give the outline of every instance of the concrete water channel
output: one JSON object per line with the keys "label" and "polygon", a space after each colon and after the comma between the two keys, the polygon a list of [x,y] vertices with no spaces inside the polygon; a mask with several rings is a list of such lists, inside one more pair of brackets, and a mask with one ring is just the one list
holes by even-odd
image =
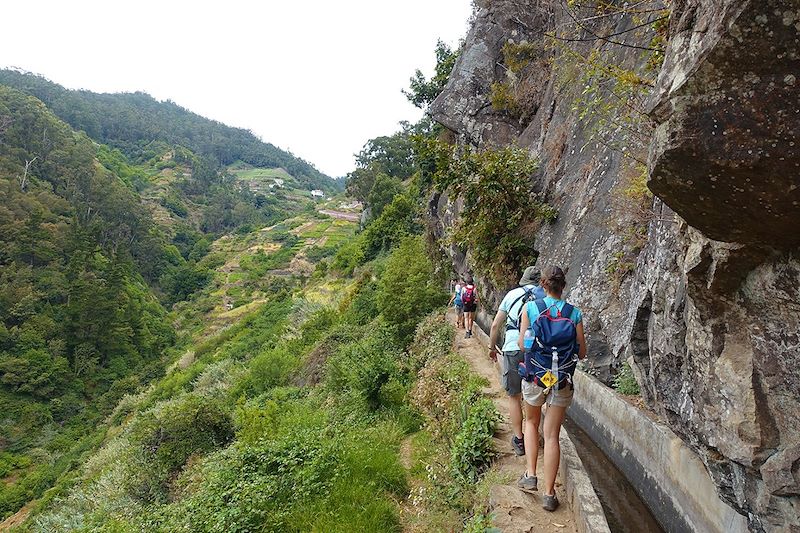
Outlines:
{"label": "concrete water channel", "polygon": [[612,533],[660,533],[664,531],[632,485],[603,452],[575,422],[567,417],[564,426],[582,462],[605,513],[609,528]]}
{"label": "concrete water channel", "polygon": [[[664,424],[626,401],[613,390],[587,374],[577,371],[575,377],[575,394],[565,427],[602,507],[609,529],[614,533],[687,533],[699,531],[713,533],[743,533],[748,530],[746,519],[719,498],[716,487],[699,456]],[[479,335],[488,341],[488,316],[479,315],[476,325],[482,330]]]}

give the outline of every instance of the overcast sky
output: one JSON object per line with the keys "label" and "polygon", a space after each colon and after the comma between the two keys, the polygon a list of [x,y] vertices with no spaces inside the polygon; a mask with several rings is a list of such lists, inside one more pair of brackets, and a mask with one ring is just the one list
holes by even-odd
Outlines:
{"label": "overcast sky", "polygon": [[416,121],[422,114],[400,94],[417,67],[429,75],[435,64],[434,49],[437,37],[452,45],[465,35],[471,8],[471,0],[314,0],[189,2],[141,0],[90,1],[86,0],[6,0],[2,2],[3,27],[0,33],[0,67],[16,67],[37,73],[69,88],[83,88],[98,92],[145,91],[160,100],[170,99],[189,110],[232,126],[250,129],[258,136],[309,161],[331,176],[341,176],[353,169],[353,156],[369,138],[394,132],[400,120]]}

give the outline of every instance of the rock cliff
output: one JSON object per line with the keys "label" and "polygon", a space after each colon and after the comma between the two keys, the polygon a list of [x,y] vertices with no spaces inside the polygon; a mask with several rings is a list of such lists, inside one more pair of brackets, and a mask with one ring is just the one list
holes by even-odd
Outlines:
{"label": "rock cliff", "polygon": [[[608,8],[547,0],[500,0],[478,3],[474,21],[448,85],[431,107],[432,116],[454,133],[459,142],[483,148],[514,143],[528,151],[541,162],[531,185],[559,210],[558,220],[539,229],[532,244],[539,253],[539,264],[560,264],[568,269],[568,298],[585,310],[591,362],[598,376],[607,380],[623,360],[632,363],[647,404],[699,453],[725,501],[747,517],[751,531],[800,531],[800,154],[796,146],[800,123],[800,1],[675,0],[668,6],[650,0]],[[444,191],[430,197],[430,230],[444,243],[458,218],[461,202]],[[459,272],[476,270],[468,251],[451,245],[445,250]],[[488,309],[494,308],[505,288],[479,277]],[[498,89],[512,89],[513,105],[498,104]],[[510,52],[523,50],[526,61],[511,65]],[[645,178],[654,198],[641,186]]]}

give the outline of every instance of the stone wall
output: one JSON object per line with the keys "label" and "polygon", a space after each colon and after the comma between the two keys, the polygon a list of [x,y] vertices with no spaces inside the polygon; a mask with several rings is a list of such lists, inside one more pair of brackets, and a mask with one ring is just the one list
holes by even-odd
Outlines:
{"label": "stone wall", "polygon": [[[637,141],[621,126],[598,133],[592,118],[581,118],[580,88],[559,78],[551,61],[550,71],[532,73],[530,92],[537,99],[525,124],[490,106],[490,84],[503,78],[501,48],[507,40],[544,42],[546,33],[567,23],[562,2],[541,0],[497,0],[480,6],[448,86],[431,107],[432,115],[465,142],[483,148],[515,142],[540,160],[540,168],[531,185],[560,210],[557,221],[540,229],[533,245],[540,254],[539,264],[558,264],[568,269],[568,298],[585,310],[590,356],[596,375],[607,380],[622,360],[632,362],[647,403],[704,460],[722,498],[746,517],[752,531],[800,531],[800,227],[800,166],[797,149],[800,93],[794,77],[799,75],[800,1],[673,0],[665,60],[649,98],[649,112],[654,124],[650,142],[648,186],[658,195],[645,219],[626,205],[623,192],[632,171],[623,149]],[[461,203],[445,193],[432,196],[428,211],[432,233],[443,240],[456,222]],[[586,40],[568,45],[583,54],[599,46],[617,63],[633,70],[645,68],[642,50]],[[487,321],[505,289],[478,277],[489,312],[479,318]],[[445,249],[458,272],[473,271],[469,250]],[[633,26],[631,17],[618,16],[605,30],[613,32]],[[629,227],[643,223],[646,231],[640,242],[632,245]],[[631,267],[615,273],[615,262],[632,254]],[[627,34],[629,44],[648,45],[634,32]]]}

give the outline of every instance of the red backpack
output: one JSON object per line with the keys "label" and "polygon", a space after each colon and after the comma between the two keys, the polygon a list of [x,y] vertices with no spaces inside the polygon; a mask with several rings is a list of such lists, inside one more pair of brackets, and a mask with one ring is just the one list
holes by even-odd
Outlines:
{"label": "red backpack", "polygon": [[462,295],[462,300],[464,304],[471,304],[475,302],[476,298],[475,286],[469,283],[464,289]]}

